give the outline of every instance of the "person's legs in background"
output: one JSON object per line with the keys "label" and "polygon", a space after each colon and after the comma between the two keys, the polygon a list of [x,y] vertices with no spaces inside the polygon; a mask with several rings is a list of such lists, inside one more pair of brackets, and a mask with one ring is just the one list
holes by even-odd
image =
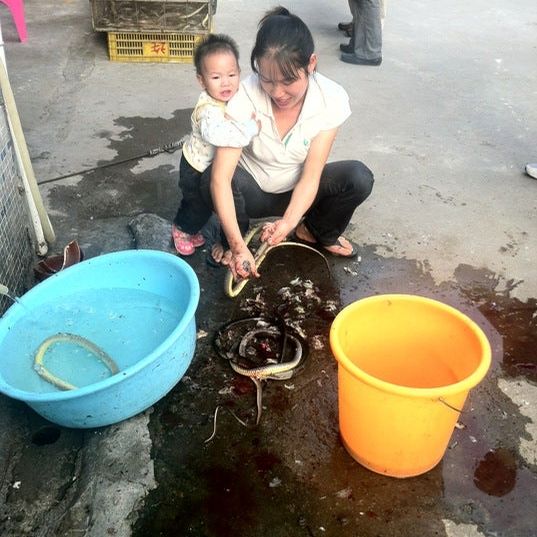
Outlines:
{"label": "person's legs in background", "polygon": [[[343,32],[344,32],[347,37],[352,37],[353,33],[353,19],[349,22],[338,22],[338,29]],[[383,30],[384,24],[386,16],[386,0],[381,0],[380,5],[381,3],[381,26]],[[352,16],[352,11],[353,11],[351,6],[352,0],[349,0],[349,6]]]}
{"label": "person's legs in background", "polygon": [[[338,28],[339,30],[344,32],[347,37],[352,37],[353,31],[353,20],[349,21],[351,22],[342,22],[338,23]],[[348,0],[350,12],[351,12],[351,16],[353,16],[352,4],[352,0]]]}
{"label": "person's legs in background", "polygon": [[338,28],[345,31],[346,35],[350,37],[350,40],[348,44],[340,44],[340,51],[351,54],[354,53],[354,33],[355,5],[353,0],[348,0],[349,6],[353,19],[348,26],[344,23],[339,23]]}
{"label": "person's legs in background", "polygon": [[348,0],[353,14],[353,21],[354,27],[353,34],[349,46],[342,46],[341,60],[345,62],[360,65],[380,65],[382,61],[382,15],[384,11],[384,7],[381,0]]}

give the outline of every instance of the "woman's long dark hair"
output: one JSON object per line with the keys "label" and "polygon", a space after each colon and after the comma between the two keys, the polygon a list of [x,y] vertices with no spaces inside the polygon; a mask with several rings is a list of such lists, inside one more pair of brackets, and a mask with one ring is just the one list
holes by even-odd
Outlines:
{"label": "woman's long dark hair", "polygon": [[251,67],[254,72],[258,74],[258,63],[260,58],[267,57],[276,61],[284,78],[290,80],[298,79],[300,69],[307,71],[311,56],[314,51],[314,43],[312,35],[305,23],[297,16],[290,13],[285,7],[280,6],[268,11],[260,21],[254,47],[251,54]]}

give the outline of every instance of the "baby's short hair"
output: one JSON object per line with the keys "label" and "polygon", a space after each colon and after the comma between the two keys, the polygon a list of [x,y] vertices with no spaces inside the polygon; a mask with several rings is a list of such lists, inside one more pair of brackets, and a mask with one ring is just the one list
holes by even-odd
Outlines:
{"label": "baby's short hair", "polygon": [[238,63],[239,59],[239,51],[236,42],[229,36],[225,34],[209,34],[196,46],[194,53],[194,63],[197,75],[202,75],[203,63],[204,58],[211,54],[218,52],[231,52],[235,57]]}

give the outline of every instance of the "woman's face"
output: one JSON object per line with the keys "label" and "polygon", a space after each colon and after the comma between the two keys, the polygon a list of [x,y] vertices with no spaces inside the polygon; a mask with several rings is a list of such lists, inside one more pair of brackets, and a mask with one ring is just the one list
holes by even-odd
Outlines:
{"label": "woman's face", "polygon": [[298,72],[298,78],[292,79],[287,79],[283,76],[280,68],[274,59],[264,57],[259,59],[258,66],[259,77],[262,88],[268,94],[275,105],[282,110],[290,110],[297,106],[301,106],[304,100],[308,87],[309,74],[313,73],[316,63],[316,58],[313,54],[307,69],[300,69]]}

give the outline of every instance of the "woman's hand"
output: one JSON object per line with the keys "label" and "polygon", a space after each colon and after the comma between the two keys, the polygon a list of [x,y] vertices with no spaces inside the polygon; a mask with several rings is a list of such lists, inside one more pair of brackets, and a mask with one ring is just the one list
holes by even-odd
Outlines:
{"label": "woman's hand", "polygon": [[276,245],[285,240],[288,235],[294,227],[285,219],[281,219],[274,222],[271,222],[264,224],[260,238],[262,242],[266,242],[272,246]]}
{"label": "woman's hand", "polygon": [[252,252],[245,246],[236,252],[232,251],[232,257],[229,266],[235,280],[243,279],[253,277],[257,278],[260,276],[258,272]]}

